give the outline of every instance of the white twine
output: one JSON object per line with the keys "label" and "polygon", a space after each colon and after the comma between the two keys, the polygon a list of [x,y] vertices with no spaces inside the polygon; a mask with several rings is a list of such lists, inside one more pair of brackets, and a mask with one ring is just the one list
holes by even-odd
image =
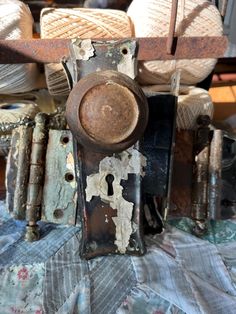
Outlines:
{"label": "white twine", "polygon": [[[15,0],[0,0],[0,39],[12,40],[15,39],[32,39],[32,31],[33,21],[32,16],[28,7],[23,3],[19,1]],[[0,93],[4,94],[22,92],[29,91],[35,88],[36,84],[37,76],[37,68],[35,64],[12,64],[10,65],[0,65]]]}
{"label": "white twine", "polygon": [[[193,59],[195,60],[152,61],[139,63],[139,80],[142,85],[162,84],[166,84],[170,83],[170,79],[176,69],[181,69],[181,84],[193,85],[205,79],[212,71],[216,63],[216,59]],[[222,35],[223,31],[222,23],[220,15],[217,9],[209,1],[203,0],[180,0],[178,6],[178,12],[176,24],[176,35],[185,37],[190,36],[218,36]],[[169,35],[168,34],[171,10],[171,0],[147,0],[143,1],[137,0],[133,0],[127,12],[133,23],[136,37],[161,37]]]}
{"label": "white twine", "polygon": [[2,123],[6,124],[8,123],[13,124],[19,122],[19,120],[27,117],[28,118],[33,119],[38,111],[39,113],[39,109],[35,102],[23,100],[15,100],[17,101],[12,101],[0,102],[0,124]]}

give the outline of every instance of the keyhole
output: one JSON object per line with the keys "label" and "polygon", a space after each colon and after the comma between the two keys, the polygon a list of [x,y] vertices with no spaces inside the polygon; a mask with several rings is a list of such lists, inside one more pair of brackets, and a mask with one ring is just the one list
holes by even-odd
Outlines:
{"label": "keyhole", "polygon": [[112,174],[108,174],[105,179],[107,183],[108,187],[107,194],[108,196],[112,196],[114,194],[113,187],[114,176]]}

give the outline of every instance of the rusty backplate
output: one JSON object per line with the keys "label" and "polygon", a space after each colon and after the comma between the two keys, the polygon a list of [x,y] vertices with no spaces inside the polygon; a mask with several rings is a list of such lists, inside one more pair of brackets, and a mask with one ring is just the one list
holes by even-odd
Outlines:
{"label": "rusty backplate", "polygon": [[[172,45],[172,53],[168,54],[166,49],[167,45],[167,37],[143,38],[130,38],[130,40],[137,40],[139,48],[138,60],[165,60],[182,59],[205,58],[217,58],[224,57],[228,46],[228,40],[226,36],[221,36],[219,37],[188,37],[174,38]],[[68,58],[69,56],[69,48],[71,41],[70,39],[35,39],[31,40],[0,40],[0,64],[33,63],[59,63]],[[93,40],[106,41],[98,38]]]}
{"label": "rusty backplate", "polygon": [[153,201],[156,197],[160,199],[160,205],[157,209],[161,215],[163,208],[164,212],[168,203],[170,176],[172,167],[171,158],[172,147],[174,138],[174,124],[176,109],[176,97],[169,95],[149,95],[148,100],[150,113],[148,126],[142,139],[132,147],[120,153],[107,155],[90,151],[85,147],[78,146],[79,176],[79,192],[80,197],[78,201],[83,225],[83,237],[82,256],[89,258],[110,253],[133,254],[140,255],[144,253],[142,225],[143,209],[148,207],[153,223],[151,228],[147,228],[146,220],[151,221],[145,215],[145,228],[146,232],[157,230],[159,225],[158,219],[150,206],[150,196]]}
{"label": "rusty backplate", "polygon": [[193,168],[193,149],[194,131],[188,130],[181,130],[176,132],[176,142],[174,154],[173,173],[172,179],[171,200],[172,205],[169,214],[172,216],[177,216],[179,217],[184,216],[190,217],[191,213],[192,174]]}
{"label": "rusty backplate", "polygon": [[88,259],[97,256],[110,254],[112,253],[142,255],[145,251],[142,235],[141,218],[141,209],[142,205],[141,198],[141,178],[143,174],[143,168],[145,165],[145,159],[139,151],[138,143],[134,147],[120,153],[108,156],[101,153],[95,153],[78,145],[78,168],[79,176],[78,180],[79,184],[78,188],[78,192],[80,196],[78,200],[83,229],[83,238],[81,251],[81,255]]}

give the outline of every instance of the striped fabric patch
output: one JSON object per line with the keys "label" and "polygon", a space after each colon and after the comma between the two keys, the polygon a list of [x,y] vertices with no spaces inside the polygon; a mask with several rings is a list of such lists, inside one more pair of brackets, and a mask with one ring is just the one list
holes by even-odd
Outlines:
{"label": "striped fabric patch", "polygon": [[91,313],[98,314],[112,314],[116,312],[120,305],[124,300],[131,290],[136,284],[136,279],[131,260],[130,256],[108,256],[94,261],[89,262],[90,264],[91,295]]}
{"label": "striped fabric patch", "polygon": [[61,246],[71,238],[74,234],[79,232],[80,229],[76,227],[69,227],[61,226],[53,224],[39,223],[41,236],[40,240],[35,242],[30,243],[24,240],[25,227],[25,223],[17,221],[11,219],[1,225],[0,232],[0,240],[4,237],[10,235],[16,239],[0,256],[0,265],[5,266],[25,264],[40,263],[44,262],[54,254],[56,253]]}
{"label": "striped fabric patch", "polygon": [[45,267],[45,271],[44,294],[43,299],[44,309],[45,313],[56,313],[67,301],[70,297],[75,291],[78,284],[83,281],[84,277],[88,274],[88,266],[87,262],[80,259],[79,252],[79,246],[80,240],[78,235],[74,235],[57,253],[46,262]]}
{"label": "striped fabric patch", "polygon": [[149,243],[147,254],[141,258],[132,257],[134,267],[138,282],[154,291],[160,296],[171,303],[176,305],[178,308],[187,313],[196,314],[224,313],[231,314],[235,313],[236,303],[235,291],[228,272],[222,261],[218,251],[214,245],[182,232],[177,229],[172,227],[168,227],[165,233],[167,247],[164,246],[160,247],[159,240],[155,240],[155,236],[151,239],[147,237],[145,241]]}

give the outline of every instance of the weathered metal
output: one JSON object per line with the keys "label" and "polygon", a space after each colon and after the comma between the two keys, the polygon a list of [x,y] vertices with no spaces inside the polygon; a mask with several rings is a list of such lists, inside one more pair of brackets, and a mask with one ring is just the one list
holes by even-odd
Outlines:
{"label": "weathered metal", "polygon": [[17,130],[19,133],[19,140],[17,144],[18,146],[17,172],[16,177],[14,197],[13,208],[13,212],[14,218],[19,219],[25,219],[25,215],[27,198],[27,191],[29,171],[30,161],[31,146],[32,134],[32,127],[26,126],[20,126]]}
{"label": "weathered metal", "polygon": [[33,223],[34,222],[28,222],[30,223],[26,226],[25,239],[25,240],[29,242],[33,242],[39,240],[40,238],[40,232],[39,227],[38,225]]}
{"label": "weathered metal", "polygon": [[[182,37],[178,38],[174,37],[172,48],[172,54],[168,54],[166,50],[168,37],[146,38],[134,38],[138,43],[139,49],[137,59],[140,60],[165,60],[203,58],[217,58],[224,57],[228,46],[228,40],[226,36],[222,36],[218,37]],[[35,39],[31,40],[0,40],[0,64],[33,63],[59,63],[68,58],[69,56],[69,48],[71,41],[70,39]],[[105,42],[107,40],[97,39],[97,41]]]}
{"label": "weathered metal", "polygon": [[75,225],[76,219],[77,197],[77,184],[75,170],[73,151],[73,141],[71,132],[68,130],[50,130],[49,132],[46,156],[44,182],[43,186],[42,207],[41,220],[55,223]]}
{"label": "weathered metal", "polygon": [[198,127],[196,132],[195,139],[194,147],[195,161],[193,168],[193,176],[192,199],[192,208],[191,215],[194,220],[199,221],[203,221],[207,219],[208,201],[208,167],[209,163],[210,141],[210,130],[209,126],[210,122],[210,118],[207,116],[199,116],[197,123],[198,123]]}
{"label": "weathered metal", "polygon": [[[139,144],[119,154],[111,155],[96,153],[78,145],[78,161],[76,161],[80,175],[78,179],[78,193],[80,196],[78,199],[78,205],[82,223],[83,230],[83,234],[81,250],[81,255],[87,259],[102,255],[121,253],[125,253],[135,255],[140,255],[144,254],[145,250],[142,234],[141,218],[142,214],[142,190],[141,178],[143,174],[143,168],[145,165],[145,159],[139,151]],[[108,174],[113,176],[114,180],[109,183],[107,179]],[[112,184],[112,193],[109,185]]]}
{"label": "weathered metal", "polygon": [[167,42],[167,54],[171,54],[172,52],[173,43],[175,30],[177,17],[178,4],[178,0],[172,0],[171,13],[169,29],[168,37]]}
{"label": "weathered metal", "polygon": [[86,76],[77,83],[70,94],[67,102],[66,115],[69,126],[73,134],[79,143],[92,150],[109,153],[114,152],[119,152],[133,145],[141,136],[146,128],[148,117],[148,108],[146,99],[140,87],[130,78],[126,75],[113,71],[100,71]]}
{"label": "weathered metal", "polygon": [[72,87],[83,77],[94,72],[111,70],[120,72],[127,75],[133,79],[137,76],[137,44],[136,40],[123,39],[118,41],[96,41],[77,39],[76,40],[72,40],[69,46],[70,56],[63,64],[68,75],[68,79],[71,83]]}
{"label": "weathered metal", "polygon": [[147,164],[145,170],[145,175],[143,178],[143,191],[145,208],[147,213],[147,207],[148,205],[151,218],[151,227],[149,224],[148,219],[145,215],[144,221],[145,231],[154,233],[161,230],[160,225],[161,223],[159,216],[161,214],[163,222],[166,217],[165,217],[170,208],[170,195],[172,171],[172,163],[173,151],[175,140],[175,126],[177,98],[173,95],[161,93],[146,93],[149,107],[149,117],[148,124],[143,137],[140,141],[140,146],[142,154],[147,158]]}
{"label": "weathered metal", "polygon": [[170,209],[170,216],[187,217],[191,217],[191,208],[192,204],[191,202],[192,180],[193,156],[193,149],[194,131],[188,130],[176,130],[176,142],[174,156],[172,189],[171,194],[171,199],[172,205]]}
{"label": "weathered metal", "polygon": [[228,4],[228,0],[223,0],[221,1],[222,3],[220,12],[223,17],[225,17]]}
{"label": "weathered metal", "polygon": [[6,173],[6,202],[8,211],[17,219],[25,219],[26,201],[28,179],[29,169],[29,162],[31,150],[32,126],[22,126],[22,125],[13,130],[12,135],[10,149],[8,156],[7,166]]}
{"label": "weathered metal", "polygon": [[210,148],[209,165],[208,172],[209,170],[208,187],[208,198],[209,202],[208,207],[208,219],[216,220],[221,218],[221,210],[222,188],[222,180],[221,176],[222,170],[222,162],[223,130],[214,130]]}
{"label": "weathered metal", "polygon": [[37,222],[40,218],[43,184],[44,173],[45,157],[47,141],[47,134],[48,132],[46,124],[47,124],[48,115],[44,113],[38,113],[35,118],[35,127],[33,132],[32,143],[31,155],[30,160],[29,177],[27,194],[26,217],[28,224],[29,228],[26,230],[26,234],[25,238],[30,241],[38,240],[38,229]]}
{"label": "weathered metal", "polygon": [[8,153],[10,148],[11,139],[11,135],[9,134],[1,134],[0,137],[0,156],[7,156]]}
{"label": "weathered metal", "polygon": [[[169,187],[168,182],[172,167],[171,160],[171,153],[174,140],[174,122],[176,110],[176,97],[169,95],[147,95],[150,111],[148,127],[144,133],[144,137],[131,148],[123,152],[109,155],[91,151],[86,147],[78,145],[78,157],[79,177],[78,192],[80,196],[78,200],[78,206],[82,221],[83,230],[82,249],[82,256],[88,258],[111,253],[123,253],[140,255],[145,252],[142,234],[143,230],[141,222],[145,210],[145,232],[162,232],[163,220],[161,216],[164,212],[168,197]],[[117,246],[121,241],[126,242],[126,248]],[[150,219],[148,219],[147,206]]]}
{"label": "weathered metal", "polygon": [[236,212],[236,135],[224,132],[223,136],[222,157],[222,180],[221,203],[221,219],[228,219],[235,218]]}
{"label": "weathered metal", "polygon": [[0,200],[5,200],[6,198],[6,191],[5,178],[6,174],[5,173],[6,161],[5,157],[4,157],[0,155]]}

